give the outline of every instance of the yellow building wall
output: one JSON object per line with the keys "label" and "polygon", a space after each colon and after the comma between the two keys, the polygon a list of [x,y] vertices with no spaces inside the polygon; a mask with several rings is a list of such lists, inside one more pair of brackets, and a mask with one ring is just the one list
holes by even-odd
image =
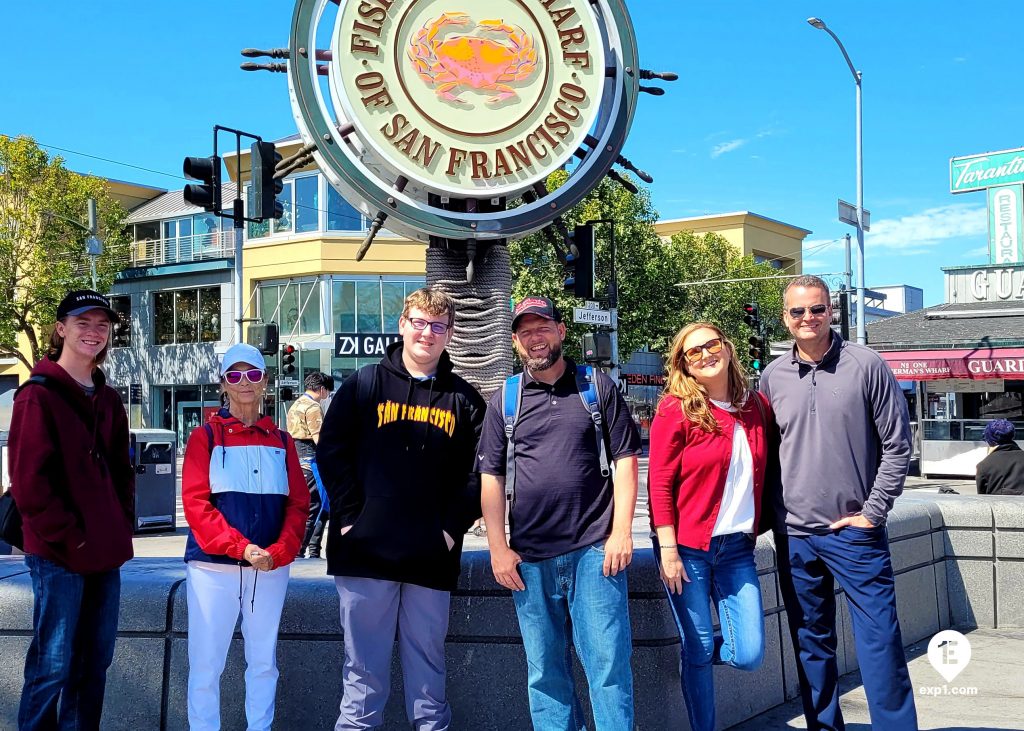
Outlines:
{"label": "yellow building wall", "polygon": [[426,244],[396,237],[377,236],[363,261],[356,262],[356,254],[363,240],[363,236],[337,236],[318,233],[306,236],[250,241],[246,243],[243,252],[243,289],[247,303],[260,281],[327,274],[401,275],[424,276]]}
{"label": "yellow building wall", "polygon": [[655,224],[655,229],[659,236],[666,240],[678,232],[689,231],[699,234],[714,232],[724,238],[745,256],[759,256],[769,259],[778,259],[787,273],[802,274],[802,242],[811,231],[794,226],[749,212],[734,213],[660,221]]}
{"label": "yellow building wall", "polygon": [[[25,366],[17,359],[12,358],[10,359],[4,359],[0,364],[0,376],[7,376],[14,375],[18,377],[19,384],[24,382],[30,376],[30,369]],[[31,349],[28,339],[23,334],[18,336],[17,340],[19,351],[28,356],[31,361]],[[48,338],[48,333],[36,333],[42,343],[44,338]]]}

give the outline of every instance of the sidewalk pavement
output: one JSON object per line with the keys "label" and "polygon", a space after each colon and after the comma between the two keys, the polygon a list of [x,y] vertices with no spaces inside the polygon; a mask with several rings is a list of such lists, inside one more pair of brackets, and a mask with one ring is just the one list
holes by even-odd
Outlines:
{"label": "sidewalk pavement", "polygon": [[[971,645],[970,662],[949,684],[936,671],[928,661],[926,641],[907,648],[911,680],[915,693],[920,728],[924,731],[958,731],[962,729],[997,731],[1024,729],[1024,685],[1021,680],[1021,657],[1024,652],[1024,629],[979,629],[965,633]],[[871,731],[870,719],[860,673],[856,672],[840,677],[841,706],[848,731]],[[732,731],[773,731],[777,729],[807,729],[800,701],[796,699],[741,724],[731,727]]]}

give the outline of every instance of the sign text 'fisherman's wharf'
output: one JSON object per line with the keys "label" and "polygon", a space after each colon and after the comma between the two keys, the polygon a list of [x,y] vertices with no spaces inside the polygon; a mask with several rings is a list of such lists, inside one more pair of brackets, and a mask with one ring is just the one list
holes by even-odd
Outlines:
{"label": "sign text 'fisherman's wharf'", "polygon": [[443,3],[412,0],[367,0],[342,4],[334,31],[335,58],[350,58],[348,63],[331,65],[331,95],[376,154],[428,188],[457,195],[476,192],[494,196],[541,180],[565,162],[582,143],[595,122],[605,78],[604,44],[588,0],[490,0],[486,5],[462,0]]}

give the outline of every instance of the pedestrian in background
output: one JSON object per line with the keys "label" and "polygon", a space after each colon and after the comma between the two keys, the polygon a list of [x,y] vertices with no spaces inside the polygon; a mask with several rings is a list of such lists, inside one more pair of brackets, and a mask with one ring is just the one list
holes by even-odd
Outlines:
{"label": "pedestrian in background", "polygon": [[330,499],[331,523],[327,545],[328,573],[335,577],[344,636],[343,695],[335,731],[383,728],[383,713],[390,692],[391,658],[397,634],[405,692],[405,710],[410,725],[419,731],[445,731],[451,727],[452,711],[446,695],[445,647],[451,596],[460,575],[463,535],[480,513],[479,476],[475,468],[476,448],[485,405],[477,390],[456,374],[446,350],[455,320],[455,302],[439,288],[421,288],[407,296],[399,322],[401,341],[390,346],[380,363],[363,367],[344,381],[327,414],[316,457]]}
{"label": "pedestrian in background", "polygon": [[[632,526],[637,490],[640,437],[622,395],[607,375],[590,366],[578,367],[561,352],[567,330],[555,306],[548,298],[533,296],[522,299],[513,310],[513,342],[526,369],[510,379],[489,403],[479,450],[483,510],[495,580],[512,592],[527,659],[530,712],[536,731],[577,731],[585,726],[568,650],[572,641],[587,678],[595,727],[603,731],[630,731],[634,723],[632,652],[626,575],[633,556]],[[505,536],[506,489],[511,496],[510,539]]]}
{"label": "pedestrian in background", "polygon": [[323,534],[327,518],[327,512],[313,468],[324,412],[322,405],[330,396],[334,389],[334,377],[322,372],[315,372],[306,376],[304,383],[305,390],[291,406],[287,414],[287,430],[295,441],[296,448],[310,497],[310,506],[304,535],[297,558],[320,558]]}
{"label": "pedestrian in background", "polygon": [[987,456],[978,464],[976,476],[977,493],[981,495],[1024,495],[1024,451],[1015,443],[1015,427],[1012,422],[1004,419],[997,419],[989,422],[986,426],[983,437],[989,448]]}
{"label": "pedestrian in background", "polygon": [[785,288],[783,319],[795,341],[791,351],[773,360],[761,375],[760,390],[769,398],[780,433],[781,488],[774,499],[778,574],[797,659],[803,705],[808,728],[841,731],[845,726],[839,705],[835,589],[836,581],[844,591],[851,616],[855,645],[873,727],[890,731],[917,731],[917,717],[896,608],[895,583],[885,523],[893,503],[902,492],[912,452],[907,401],[888,364],[872,349],[845,341],[830,328],[831,303],[828,285],[818,277],[807,275],[793,279]]}
{"label": "pedestrian in background", "polygon": [[276,652],[279,624],[289,580],[290,565],[297,555],[307,517],[309,496],[293,440],[260,411],[267,382],[265,359],[255,347],[242,343],[228,348],[221,366],[221,385],[229,404],[213,416],[206,425],[193,431],[186,446],[182,482],[182,504],[190,531],[185,549],[188,620],[188,717],[191,731],[213,731],[220,728],[220,680],[240,613],[245,655],[245,710],[248,731],[269,731],[273,723],[278,674]]}
{"label": "pedestrian in background", "polygon": [[[722,663],[749,672],[761,666],[764,650],[763,610],[754,554],[768,454],[770,411],[764,396],[747,388],[747,381],[737,359],[735,348],[720,329],[709,323],[700,322],[687,325],[675,336],[668,356],[666,388],[652,423],[648,482],[651,522],[656,535],[655,554],[681,640],[681,685],[692,731],[716,731],[713,664]],[[722,634],[715,636],[711,602],[716,605]]]}
{"label": "pedestrian in background", "polygon": [[107,671],[113,659],[120,601],[120,567],[133,557],[134,501],[135,473],[129,457],[129,425],[119,394],[107,385],[101,368],[108,351],[111,328],[118,316],[105,297],[91,290],[71,291],[60,303],[48,350],[14,400],[9,446],[11,491],[23,521],[25,560],[30,572],[34,602],[32,637],[26,659],[18,723],[20,731],[71,729],[94,731],[100,727]]}

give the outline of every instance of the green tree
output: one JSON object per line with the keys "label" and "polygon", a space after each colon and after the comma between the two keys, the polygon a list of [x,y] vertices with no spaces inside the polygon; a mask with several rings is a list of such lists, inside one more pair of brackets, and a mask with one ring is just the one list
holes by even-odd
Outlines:
{"label": "green tree", "polygon": [[[49,156],[30,138],[0,136],[0,357],[16,357],[29,368],[44,355],[49,325],[54,321],[57,305],[67,290],[91,287],[89,259],[85,252],[86,231],[62,219],[84,220],[88,197],[97,200],[99,236],[104,241],[104,252],[97,260],[97,278],[99,291],[106,291],[128,257],[130,240],[124,229],[125,210],[108,194],[103,179],[77,174],[66,169],[62,158]],[[19,335],[28,340],[27,353],[19,347]]]}
{"label": "green tree", "polygon": [[[616,183],[605,179],[564,217],[568,230],[589,220],[608,219],[615,221],[614,231],[616,250],[619,320],[619,349],[623,357],[649,342],[650,306],[666,283],[648,277],[649,261],[659,258],[663,247],[653,227],[657,217],[646,189],[634,196]],[[582,301],[563,291],[564,272],[547,236],[540,232],[509,243],[513,277],[513,297],[517,300],[529,294],[542,294],[554,300],[565,317],[567,327],[566,352],[579,359],[581,335],[591,327],[571,323],[572,308],[582,306]],[[606,299],[611,266],[610,226],[598,223],[595,227],[596,271],[595,291],[598,299]],[[547,183],[550,190],[559,188],[567,180],[567,173],[559,170],[550,176]]]}
{"label": "green tree", "polygon": [[[786,279],[755,279],[785,274],[766,262],[756,263],[752,256],[744,256],[722,236],[714,233],[697,234],[687,231],[675,235],[665,245],[665,258],[655,265],[671,270],[667,277],[684,286],[667,288],[664,298],[655,303],[655,317],[674,323],[670,333],[660,333],[663,338],[651,343],[654,349],[666,351],[675,332],[688,322],[707,321],[719,326],[734,343],[746,364],[747,341],[754,333],[744,322],[744,304],[757,301],[763,321],[769,326],[769,338],[773,340],[787,337],[781,322],[782,296]],[[742,280],[733,282],[702,283],[729,279]]]}
{"label": "green tree", "polygon": [[[648,346],[653,352],[665,353],[678,330],[688,323],[703,319],[719,326],[733,340],[746,362],[747,340],[753,333],[743,321],[743,305],[756,300],[775,337],[782,334],[779,316],[785,279],[677,286],[682,283],[774,276],[781,273],[767,263],[758,264],[749,256],[742,256],[725,238],[713,233],[700,235],[689,232],[677,233],[668,243],[660,239],[653,228],[657,218],[646,189],[635,195],[606,179],[564,218],[569,228],[589,220],[610,219],[615,221],[617,277],[619,296],[619,356],[624,362],[632,351]],[[563,291],[563,271],[548,238],[540,232],[509,243],[516,300],[531,293],[551,297],[569,321],[572,308],[583,303]],[[598,224],[596,242],[597,297],[604,299],[610,270],[609,226]],[[566,353],[579,358],[581,335],[591,327],[567,322]],[[553,189],[564,183],[567,174],[559,170],[548,179],[548,188]]]}

